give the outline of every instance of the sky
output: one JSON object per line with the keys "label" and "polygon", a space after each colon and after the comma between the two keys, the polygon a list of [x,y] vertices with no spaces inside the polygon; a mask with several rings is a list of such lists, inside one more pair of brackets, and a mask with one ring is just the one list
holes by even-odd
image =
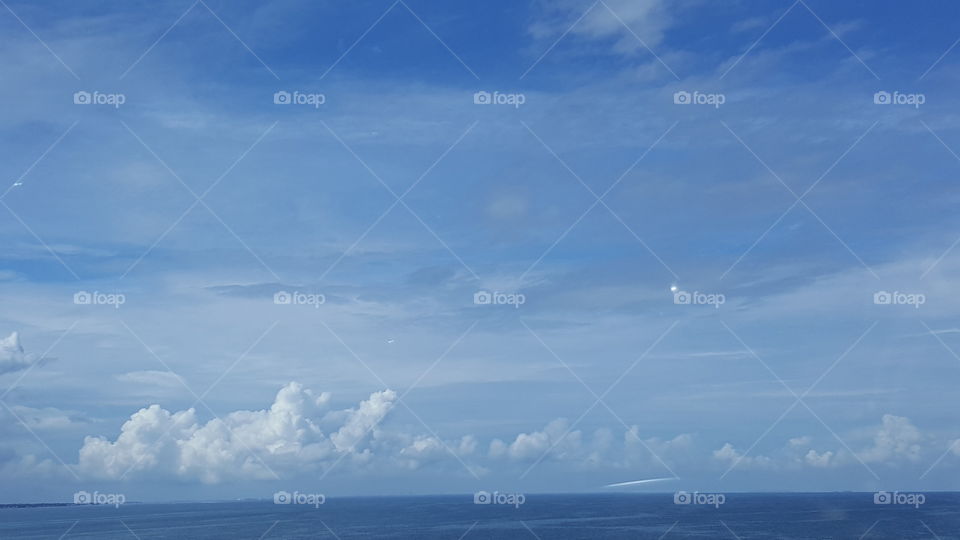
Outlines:
{"label": "sky", "polygon": [[[956,490],[960,464],[960,425],[954,404],[960,371],[957,275],[960,267],[959,17],[954,3],[656,0],[433,2],[423,0],[86,2],[2,0],[0,11],[0,446],[0,502],[69,501],[79,489],[146,501],[269,498],[277,489],[348,496],[502,491],[545,492]],[[661,481],[610,488],[605,485],[646,479]]]}

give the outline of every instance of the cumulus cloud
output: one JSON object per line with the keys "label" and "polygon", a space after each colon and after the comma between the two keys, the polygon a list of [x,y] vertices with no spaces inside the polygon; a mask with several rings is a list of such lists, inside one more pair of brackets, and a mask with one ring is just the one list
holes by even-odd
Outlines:
{"label": "cumulus cloud", "polygon": [[242,410],[201,423],[193,409],[172,413],[155,404],[140,410],[124,423],[115,442],[103,437],[87,437],[79,453],[79,470],[96,477],[118,478],[128,474],[155,472],[214,483],[233,478],[271,478],[280,471],[314,469],[330,463],[344,454],[362,456],[370,451],[362,445],[389,410],[397,396],[390,390],[374,393],[355,408],[339,411],[328,411],[329,393],[317,395],[297,383],[289,383],[280,390],[269,409],[252,411]]}
{"label": "cumulus cloud", "polygon": [[497,458],[503,457],[516,461],[536,460],[548,452],[556,459],[562,459],[577,455],[581,452],[583,443],[581,430],[570,430],[568,419],[560,418],[551,422],[542,430],[518,434],[512,443],[506,443],[498,438],[491,442],[489,450],[490,457]]}
{"label": "cumulus cloud", "polygon": [[719,449],[713,452],[714,459],[732,466],[748,468],[771,468],[775,466],[774,460],[766,456],[758,455],[750,456],[739,452],[731,443],[726,443]]}
{"label": "cumulus cloud", "polygon": [[[416,470],[428,466],[460,468],[463,464],[475,473],[487,473],[493,465],[524,467],[539,460],[572,464],[584,470],[649,468],[696,460],[693,434],[683,434],[670,438],[641,438],[637,425],[623,431],[621,437],[605,427],[586,434],[562,417],[549,422],[541,429],[523,432],[505,440],[496,438],[484,446],[470,433],[451,440],[395,426],[388,429],[380,425],[397,403],[397,394],[390,389],[373,393],[352,408],[331,410],[329,393],[316,394],[293,381],[280,389],[269,408],[262,410],[238,410],[202,423],[194,409],[171,412],[155,404],[131,414],[114,441],[102,436],[86,437],[79,453],[78,471],[92,478],[117,479],[129,476],[154,474],[212,484],[232,480],[268,479],[325,470],[337,462],[366,470]],[[866,462],[918,461],[925,438],[907,418],[884,414],[881,425],[873,434],[871,444],[855,456],[845,450],[814,448],[812,436],[792,437],[771,454],[746,453],[728,442],[710,454],[715,462],[727,467],[761,470],[825,469],[855,464],[857,457]],[[39,428],[63,427],[68,420],[56,410],[21,410]]]}
{"label": "cumulus cloud", "polygon": [[[713,453],[715,459],[731,464],[739,462],[736,467],[753,468],[791,468],[798,467],[828,468],[856,464],[860,462],[896,465],[904,462],[913,463],[919,462],[930,438],[924,434],[905,417],[886,414],[882,417],[880,426],[873,431],[869,445],[854,454],[842,447],[831,450],[819,450],[812,447],[813,438],[809,436],[800,436],[789,439],[784,447],[775,451],[771,456],[747,456],[738,452],[732,444],[728,443]],[[960,456],[960,448],[955,450]]]}
{"label": "cumulus cloud", "polygon": [[34,355],[25,353],[20,341],[18,332],[13,332],[6,338],[0,340],[0,375],[26,369],[40,360]]}
{"label": "cumulus cloud", "polygon": [[919,461],[921,452],[921,443],[924,438],[918,429],[912,424],[908,418],[885,414],[882,419],[882,425],[873,437],[873,445],[858,454],[864,462],[887,462],[905,459],[912,462]]}

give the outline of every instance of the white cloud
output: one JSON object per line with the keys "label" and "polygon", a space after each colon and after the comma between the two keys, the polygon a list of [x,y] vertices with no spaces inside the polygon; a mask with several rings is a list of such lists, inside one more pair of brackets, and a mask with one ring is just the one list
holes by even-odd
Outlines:
{"label": "white cloud", "polygon": [[[391,391],[376,392],[354,409],[331,412],[326,409],[330,396],[327,392],[317,396],[297,383],[290,383],[279,391],[270,409],[254,411],[239,410],[201,425],[193,409],[172,413],[155,404],[138,412],[122,425],[120,434],[114,442],[102,437],[87,437],[79,453],[79,470],[93,476],[117,479],[127,473],[157,472],[214,484],[229,478],[270,478],[281,471],[313,469],[337,459],[341,454],[368,454],[370,449],[359,449],[367,436],[387,413],[397,396]],[[336,423],[338,428],[328,437],[320,426]]]}
{"label": "white cloud", "polygon": [[13,332],[6,338],[0,340],[0,375],[26,369],[40,360],[33,355],[25,353],[20,341],[18,332]]}
{"label": "white cloud", "polygon": [[906,459],[912,462],[919,461],[921,452],[921,443],[924,438],[918,429],[912,424],[908,418],[885,414],[882,419],[882,425],[873,438],[873,446],[859,453],[860,458],[866,462],[889,462],[902,459]]}
{"label": "white cloud", "polygon": [[654,47],[662,41],[666,31],[675,20],[667,11],[664,0],[606,0],[606,4],[611,10],[606,9],[603,4],[598,4],[583,16],[590,4],[568,0],[551,3],[546,18],[535,23],[528,29],[534,37],[546,40],[555,39],[569,29],[569,34],[592,40],[613,40],[613,51],[622,54],[632,53],[643,47],[637,36],[649,47]]}
{"label": "white cloud", "polygon": [[771,468],[775,467],[774,461],[770,458],[762,455],[750,456],[741,453],[734,448],[732,444],[726,443],[723,447],[713,452],[713,457],[722,462],[744,468]]}
{"label": "white cloud", "polygon": [[831,451],[826,451],[822,453],[818,453],[811,448],[804,457],[804,463],[813,467],[823,468],[831,466],[833,463],[834,453]]}
{"label": "white cloud", "polygon": [[569,431],[569,422],[564,418],[559,418],[550,422],[543,430],[518,434],[512,443],[507,444],[496,438],[490,445],[489,456],[495,458],[503,456],[516,461],[536,460],[549,451],[550,455],[556,459],[561,459],[578,454],[582,448],[582,432],[578,430]]}

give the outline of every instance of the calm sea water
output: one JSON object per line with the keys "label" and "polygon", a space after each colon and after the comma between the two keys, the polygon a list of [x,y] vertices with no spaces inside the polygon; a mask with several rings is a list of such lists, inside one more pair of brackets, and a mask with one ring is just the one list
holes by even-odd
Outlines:
{"label": "calm sea water", "polygon": [[128,504],[118,508],[99,506],[0,508],[0,538],[179,539],[299,539],[303,538],[462,539],[636,539],[640,538],[845,539],[890,539],[923,538],[960,539],[960,493],[927,493],[923,506],[875,505],[871,493],[845,494],[729,494],[721,507],[674,504],[673,495],[527,495],[523,506],[475,505],[471,495],[457,496],[328,499],[322,506],[275,505],[271,502]]}

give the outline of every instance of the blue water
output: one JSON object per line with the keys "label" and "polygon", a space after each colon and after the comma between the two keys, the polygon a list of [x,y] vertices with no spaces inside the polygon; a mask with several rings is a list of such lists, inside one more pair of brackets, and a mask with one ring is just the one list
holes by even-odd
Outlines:
{"label": "blue water", "polygon": [[119,508],[100,506],[0,508],[0,538],[177,539],[298,539],[305,538],[460,539],[644,539],[670,538],[889,539],[922,538],[960,539],[960,493],[927,493],[924,506],[874,505],[872,494],[837,494],[727,494],[723,506],[675,505],[672,494],[652,495],[527,495],[523,506],[474,505],[471,495],[457,496],[328,499],[322,506],[275,505],[271,502],[128,504]]}

